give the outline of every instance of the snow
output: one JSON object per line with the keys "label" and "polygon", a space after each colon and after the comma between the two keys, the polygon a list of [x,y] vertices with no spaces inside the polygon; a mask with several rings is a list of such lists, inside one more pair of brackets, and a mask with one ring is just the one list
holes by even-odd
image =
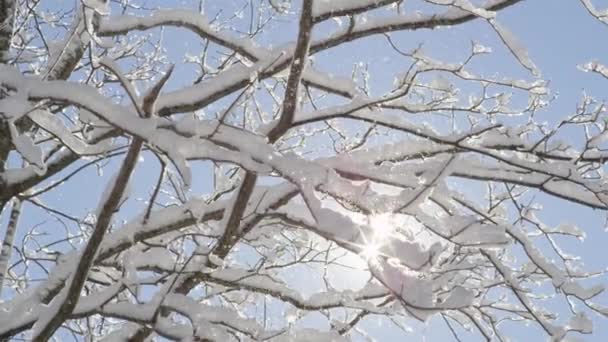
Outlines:
{"label": "snow", "polygon": [[576,237],[581,240],[584,240],[586,236],[586,232],[574,224],[568,223],[560,223],[559,225],[553,228],[546,227],[545,232],[549,233],[569,235]]}
{"label": "snow", "polygon": [[568,330],[580,331],[581,333],[588,334],[592,333],[593,327],[593,323],[590,318],[589,319],[584,312],[580,312],[573,316],[568,324]]}
{"label": "snow", "polygon": [[[209,254],[208,258],[210,262],[214,265],[219,267],[223,267],[224,265],[224,260],[220,258],[214,254]],[[227,214],[226,217],[228,216]]]}
{"label": "snow", "polygon": [[47,305],[43,305],[40,312],[38,312],[38,316],[32,328],[32,336],[38,336],[40,333],[54,317],[58,315],[61,307],[67,298],[69,285],[67,286]]}
{"label": "snow", "polygon": [[6,120],[12,122],[20,118],[28,113],[32,108],[31,104],[27,100],[27,95],[24,91],[20,91],[13,95],[0,99],[0,116]]}
{"label": "snow", "polygon": [[35,144],[31,138],[27,135],[18,133],[17,129],[13,123],[9,121],[9,129],[11,134],[11,138],[12,142],[16,149],[28,163],[36,167],[34,169],[38,175],[43,175],[46,171],[46,165],[43,160],[42,150],[39,146]]}
{"label": "snow", "polygon": [[[199,323],[206,322],[233,327],[240,331],[245,333],[250,336],[257,338],[264,329],[253,319],[249,319],[242,317],[236,311],[221,307],[215,307],[196,302],[192,298],[178,294],[170,294],[164,300],[162,304],[172,308],[190,318],[194,326],[198,327],[196,335],[205,334],[201,336],[212,336],[219,333],[211,334],[204,330],[205,325]],[[206,328],[216,330],[217,328],[213,325],[209,324]],[[215,337],[218,338],[217,334]]]}
{"label": "snow", "polygon": [[488,20],[495,18],[496,14],[495,12],[489,11],[482,7],[477,7],[467,0],[428,0],[428,2],[435,4],[444,6],[449,5],[452,16],[456,15],[460,15],[463,13],[471,13],[475,15]]}
{"label": "snow", "polygon": [[270,0],[269,2],[273,7],[276,10],[280,13],[284,14],[288,12],[291,7],[291,4],[289,0]]}
{"label": "snow", "polygon": [[105,336],[100,340],[103,342],[120,342],[128,340],[132,338],[136,334],[139,329],[139,325],[135,323],[127,322],[129,323],[122,324],[119,329],[114,330],[109,334]]}
{"label": "snow", "polygon": [[608,10],[604,9],[605,10],[598,10],[594,5],[592,1],[593,0],[581,0],[581,1],[588,11],[599,20],[607,24],[608,20]]}
{"label": "snow", "polygon": [[492,19],[489,22],[501,39],[520,63],[534,75],[536,76],[540,76],[540,72],[531,59],[528,52],[514,35],[507,29],[496,21]]}
{"label": "snow", "polygon": [[411,307],[416,318],[421,320],[425,320],[438,311],[442,309],[455,309],[467,307],[472,303],[474,297],[472,292],[460,287],[457,287],[451,291],[447,298],[441,302],[435,303],[434,289],[440,288],[443,284],[423,278],[401,266],[381,260],[376,263],[371,263],[371,270],[374,275],[397,296],[401,299],[406,307]]}
{"label": "snow", "polygon": [[50,133],[59,140],[73,152],[79,155],[92,155],[101,154],[110,150],[112,144],[110,140],[105,140],[97,144],[91,145],[75,137],[61,121],[61,120],[47,111],[41,110],[34,110],[29,113],[28,117],[43,129]]}
{"label": "snow", "polygon": [[[228,89],[237,84],[251,81],[253,75],[258,75],[272,65],[280,65],[287,61],[293,53],[293,46],[288,46],[283,49],[267,49],[257,46],[253,40],[233,36],[226,31],[219,31],[210,24],[208,19],[203,15],[192,11],[172,9],[173,10],[158,10],[145,17],[137,17],[129,15],[113,16],[101,21],[99,35],[112,35],[132,29],[145,30],[164,25],[170,25],[188,28],[197,34],[214,42],[236,51],[243,55],[253,63],[232,67],[211,80],[199,85],[188,88],[181,92],[170,93],[171,96],[162,96],[157,106],[160,112],[177,110],[182,106],[191,106],[214,99],[216,91],[220,89]],[[303,73],[302,77],[303,81],[346,96],[353,97],[358,93],[356,85],[352,80],[331,75],[308,67]],[[172,98],[177,94],[178,98]]]}
{"label": "snow", "polygon": [[312,12],[314,17],[317,17],[329,14],[338,11],[349,11],[370,6],[373,6],[382,0],[317,0],[313,2],[313,10]]}
{"label": "snow", "polygon": [[290,341],[298,342],[317,341],[340,342],[345,342],[349,340],[345,337],[340,335],[335,331],[327,332],[321,331],[314,329],[295,329],[287,331],[283,334],[273,338],[269,341],[278,342],[292,342]]}
{"label": "snow", "polygon": [[457,224],[453,225],[452,232],[453,236],[450,240],[458,244],[469,245],[484,245],[487,247],[504,245],[510,242],[506,234],[505,227],[478,223],[465,224],[461,227]]}

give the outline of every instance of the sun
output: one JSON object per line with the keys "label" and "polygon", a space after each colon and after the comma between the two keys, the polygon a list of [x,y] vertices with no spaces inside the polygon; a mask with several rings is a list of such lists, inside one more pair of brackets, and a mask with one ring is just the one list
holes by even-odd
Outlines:
{"label": "sun", "polygon": [[363,248],[360,254],[360,256],[364,258],[363,259],[367,261],[376,260],[379,255],[379,252],[380,246],[376,244],[368,244],[363,247]]}
{"label": "sun", "polygon": [[387,244],[389,242],[392,235],[395,231],[396,225],[394,214],[390,213],[379,213],[368,216],[368,224],[369,230],[368,234],[362,233],[364,244],[361,249],[360,256],[369,262],[377,259],[382,254],[382,250]]}

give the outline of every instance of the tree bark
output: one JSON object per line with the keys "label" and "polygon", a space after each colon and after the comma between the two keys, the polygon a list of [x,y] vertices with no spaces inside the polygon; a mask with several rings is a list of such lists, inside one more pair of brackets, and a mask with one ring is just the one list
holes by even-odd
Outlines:
{"label": "tree bark", "polygon": [[[0,64],[6,64],[9,59],[9,51],[12,38],[15,13],[15,0],[0,0]],[[4,171],[6,162],[11,148],[10,135],[8,130],[8,126],[0,114],[0,174]],[[0,197],[0,213],[9,199]],[[4,193],[4,183],[0,175],[0,194]],[[4,98],[4,90],[0,88],[0,99]]]}
{"label": "tree bark", "polygon": [[2,245],[0,253],[0,297],[1,297],[4,281],[7,275],[13,244],[15,234],[18,224],[19,217],[21,212],[22,202],[19,198],[15,197],[12,207],[7,228]]}

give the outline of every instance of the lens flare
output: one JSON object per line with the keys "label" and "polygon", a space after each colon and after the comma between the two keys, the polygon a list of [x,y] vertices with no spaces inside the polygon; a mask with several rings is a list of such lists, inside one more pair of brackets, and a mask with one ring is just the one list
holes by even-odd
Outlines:
{"label": "lens flare", "polygon": [[360,254],[366,261],[373,261],[380,255],[383,248],[390,239],[391,235],[394,233],[395,229],[394,215],[391,213],[381,213],[368,216],[368,225],[370,229],[370,234],[363,234],[364,245]]}

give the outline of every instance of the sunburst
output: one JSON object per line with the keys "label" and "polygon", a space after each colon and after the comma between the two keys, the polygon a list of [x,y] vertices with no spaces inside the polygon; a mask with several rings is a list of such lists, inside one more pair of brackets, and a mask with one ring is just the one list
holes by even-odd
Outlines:
{"label": "sunburst", "polygon": [[390,213],[379,213],[368,216],[368,222],[369,232],[366,234],[362,234],[364,243],[361,249],[360,256],[369,262],[375,260],[382,255],[382,250],[390,240],[396,229],[396,224],[394,214]]}

